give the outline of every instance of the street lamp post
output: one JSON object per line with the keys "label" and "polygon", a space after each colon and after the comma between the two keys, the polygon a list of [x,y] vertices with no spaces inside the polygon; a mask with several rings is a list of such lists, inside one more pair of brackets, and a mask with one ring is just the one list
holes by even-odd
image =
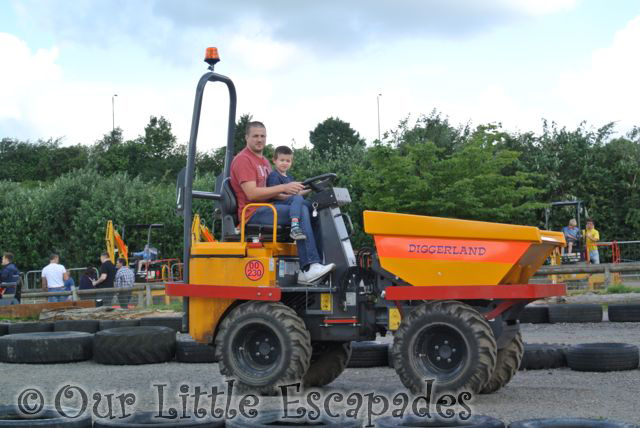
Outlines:
{"label": "street lamp post", "polygon": [[377,115],[378,133],[378,138],[379,142],[381,140],[380,121],[380,98],[382,95],[383,94],[378,94],[377,97]]}
{"label": "street lamp post", "polygon": [[112,95],[112,134],[115,130],[115,116],[114,101],[115,97],[119,96],[117,94],[113,94],[115,95]]}

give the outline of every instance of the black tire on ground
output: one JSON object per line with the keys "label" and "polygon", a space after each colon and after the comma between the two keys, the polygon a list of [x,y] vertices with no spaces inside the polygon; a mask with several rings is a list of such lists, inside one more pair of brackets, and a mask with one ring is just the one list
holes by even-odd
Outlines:
{"label": "black tire on ground", "polygon": [[8,334],[30,333],[37,332],[49,332],[53,331],[53,322],[21,322],[19,323],[15,323],[9,324],[8,330]]}
{"label": "black tire on ground", "polygon": [[39,332],[37,333],[22,333],[0,337],[0,361],[11,363],[63,363],[89,360],[92,355],[93,334],[81,332]]}
{"label": "black tire on ground", "polygon": [[25,415],[17,405],[0,405],[0,427],[36,427],[59,428],[92,428],[92,420],[90,414],[86,413],[81,416],[75,417],[79,410],[67,408],[60,408],[68,416],[74,416],[74,419],[59,414],[55,407],[44,407],[42,411],[32,416]]}
{"label": "black tire on ground", "polygon": [[387,367],[389,366],[388,357],[390,344],[373,341],[364,341],[362,342],[352,342],[352,350],[350,358],[347,364],[347,368]]}
{"label": "black tire on ground", "polygon": [[139,319],[122,319],[118,320],[99,320],[99,330],[104,330],[113,328],[128,327],[133,327],[141,325]]}
{"label": "black tire on ground", "polygon": [[491,328],[486,320],[472,307],[457,301],[440,301],[419,305],[404,318],[395,334],[393,346],[393,356],[395,369],[404,385],[415,394],[423,392],[425,387],[424,379],[435,379],[434,388],[441,392],[456,392],[462,390],[478,393],[490,379],[495,367],[497,358],[497,347]]}
{"label": "black tire on ground", "polygon": [[338,377],[344,370],[352,354],[352,346],[351,342],[314,342],[312,345],[312,354],[309,367],[303,379],[305,387],[321,387],[330,383]]}
{"label": "black tire on ground", "polygon": [[76,331],[81,332],[94,333],[98,331],[99,327],[99,322],[96,320],[62,320],[54,322],[54,331]]}
{"label": "black tire on ground", "polygon": [[95,334],[94,341],[94,360],[100,364],[121,365],[133,365],[166,362],[174,358],[176,346],[176,332],[168,327],[150,326],[143,327],[123,327],[104,330]]}
{"label": "black tire on ground", "polygon": [[[215,428],[222,427],[226,424],[223,419],[214,419],[209,416],[199,420],[194,414],[188,414],[189,419],[179,419],[175,420],[158,417],[158,412],[154,411],[136,411],[132,416],[125,419],[98,419],[94,424],[94,428],[143,428],[153,426],[158,426],[182,428]],[[179,416],[183,415],[180,411]]]}
{"label": "black tire on ground", "polygon": [[[252,419],[235,418],[226,422],[226,428],[285,428],[308,427],[315,427],[322,428],[326,427],[349,428],[359,428],[363,426],[360,420],[332,418],[327,415],[322,414],[316,421],[308,421],[304,419],[283,418],[283,411],[264,411],[259,413],[257,417]],[[288,414],[293,417],[293,411]]]}
{"label": "black tire on ground", "polygon": [[279,302],[262,302],[251,301],[242,304],[232,310],[221,323],[215,341],[215,350],[221,374],[229,378],[235,378],[239,391],[252,391],[259,394],[272,395],[280,392],[279,385],[301,381],[309,368],[312,351],[310,335],[304,323],[294,310]]}
{"label": "black tire on ground", "polygon": [[148,317],[144,318],[140,318],[140,326],[162,326],[171,328],[179,333],[182,329],[182,317]]}
{"label": "black tire on ground", "polygon": [[9,324],[7,323],[0,323],[0,336],[2,336],[8,334],[8,330]]}
{"label": "black tire on ground", "polygon": [[507,384],[517,372],[522,360],[524,352],[524,347],[522,339],[521,332],[518,331],[515,337],[503,348],[498,350],[496,366],[494,371],[490,379],[480,392],[486,394],[495,392]]}
{"label": "black tire on ground", "polygon": [[616,322],[640,322],[640,304],[610,304],[608,307],[608,315],[609,321]]}
{"label": "black tire on ground", "polygon": [[445,419],[446,418],[439,418],[433,414],[429,417],[421,417],[414,414],[406,415],[401,419],[390,416],[383,417],[376,420],[376,427],[381,428],[410,427],[455,427],[478,428],[504,428],[505,424],[501,421],[492,417],[481,415],[472,415],[466,420],[461,420],[457,417]]}
{"label": "black tire on ground", "polygon": [[573,370],[580,371],[590,371],[605,372],[612,371],[633,370],[638,368],[640,359],[638,347],[634,345],[623,343],[589,343],[576,345],[569,347],[566,354],[568,366]]}
{"label": "black tire on ground", "polygon": [[597,420],[582,418],[545,418],[541,419],[531,419],[513,422],[509,426],[509,428],[577,428],[581,427],[590,428],[637,428],[637,425],[629,423],[610,420]]}
{"label": "black tire on ground", "polygon": [[527,305],[521,312],[519,317],[520,323],[529,323],[534,324],[545,323],[549,323],[549,310],[548,306],[544,305]]}
{"label": "black tire on ground", "polygon": [[193,340],[178,340],[176,343],[176,359],[178,362],[189,363],[215,363],[215,350],[213,346],[205,343],[200,343]]}
{"label": "black tire on ground", "polygon": [[549,306],[549,321],[552,323],[576,323],[601,322],[603,317],[603,310],[601,305],[597,304],[555,304]]}
{"label": "black tire on ground", "polygon": [[568,345],[558,344],[524,344],[524,354],[519,369],[522,370],[536,370],[558,368],[567,366],[566,355],[566,350],[568,349]]}

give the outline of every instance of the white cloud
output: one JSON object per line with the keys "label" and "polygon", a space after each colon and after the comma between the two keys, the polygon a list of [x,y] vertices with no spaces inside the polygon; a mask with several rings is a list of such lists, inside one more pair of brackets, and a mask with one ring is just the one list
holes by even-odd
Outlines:
{"label": "white cloud", "polygon": [[3,65],[0,69],[0,119],[24,119],[28,108],[28,100],[45,90],[51,84],[60,79],[62,69],[55,63],[59,53],[55,47],[51,49],[38,49],[33,53],[25,42],[13,35],[5,33],[0,33],[0,54],[3,59]]}
{"label": "white cloud", "polygon": [[611,121],[620,121],[620,127],[628,127],[638,123],[637,104],[640,94],[640,86],[637,81],[640,74],[640,58],[637,53],[640,42],[640,16],[630,21],[625,27],[616,33],[610,46],[593,52],[590,64],[586,69],[566,72],[560,76],[557,89],[560,100],[568,106],[568,113],[576,120],[586,120],[591,121],[595,119],[601,124]]}
{"label": "white cloud", "polygon": [[164,115],[177,123],[181,136],[187,136],[193,97],[192,90],[169,86],[159,89],[150,85],[131,84],[125,85],[102,81],[80,80],[69,81],[65,77],[64,71],[58,63],[60,48],[32,50],[26,42],[11,34],[0,33],[0,50],[5,66],[0,67],[0,137],[10,137],[22,139],[53,138],[64,137],[64,143],[73,144],[79,143],[91,144],[112,128],[112,94],[118,93],[115,103],[116,125],[125,129],[125,138],[133,138],[142,133],[150,115]]}

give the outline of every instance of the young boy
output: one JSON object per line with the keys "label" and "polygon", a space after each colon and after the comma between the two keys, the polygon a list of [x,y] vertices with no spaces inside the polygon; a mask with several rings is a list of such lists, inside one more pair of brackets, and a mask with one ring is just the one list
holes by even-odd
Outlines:
{"label": "young boy", "polygon": [[[275,168],[267,178],[267,187],[269,187],[296,181],[286,172],[291,168],[293,160],[293,152],[288,146],[280,146],[275,149],[273,157],[273,161]],[[299,224],[302,206],[304,203],[303,195],[310,192],[305,190],[296,195],[292,195],[281,194],[270,202],[277,204],[290,205],[291,227],[291,231],[290,235],[293,240],[304,240],[306,237]]]}

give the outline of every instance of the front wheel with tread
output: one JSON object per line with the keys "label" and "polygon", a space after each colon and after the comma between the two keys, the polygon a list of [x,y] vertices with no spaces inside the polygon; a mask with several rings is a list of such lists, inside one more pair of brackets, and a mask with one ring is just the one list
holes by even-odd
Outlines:
{"label": "front wheel with tread", "polygon": [[522,333],[518,331],[515,337],[503,348],[498,350],[496,367],[490,379],[480,392],[484,394],[492,393],[507,385],[517,372],[520,366],[524,352],[524,346],[521,334]]}
{"label": "front wheel with tread", "polygon": [[392,353],[395,369],[404,385],[412,392],[416,394],[424,391],[426,379],[435,379],[434,388],[441,393],[446,391],[455,392],[464,390],[476,393],[480,391],[490,379],[496,365],[497,347],[491,328],[481,314],[471,307],[458,301],[439,301],[418,306],[404,318],[395,334]]}
{"label": "front wheel with tread", "polygon": [[222,322],[215,340],[215,350],[221,374],[236,380],[239,391],[250,391],[264,395],[275,395],[280,391],[279,386],[295,382],[301,381],[309,368],[312,352],[310,335],[304,323],[294,310],[279,302],[260,302],[252,301],[240,305],[231,311]]}

